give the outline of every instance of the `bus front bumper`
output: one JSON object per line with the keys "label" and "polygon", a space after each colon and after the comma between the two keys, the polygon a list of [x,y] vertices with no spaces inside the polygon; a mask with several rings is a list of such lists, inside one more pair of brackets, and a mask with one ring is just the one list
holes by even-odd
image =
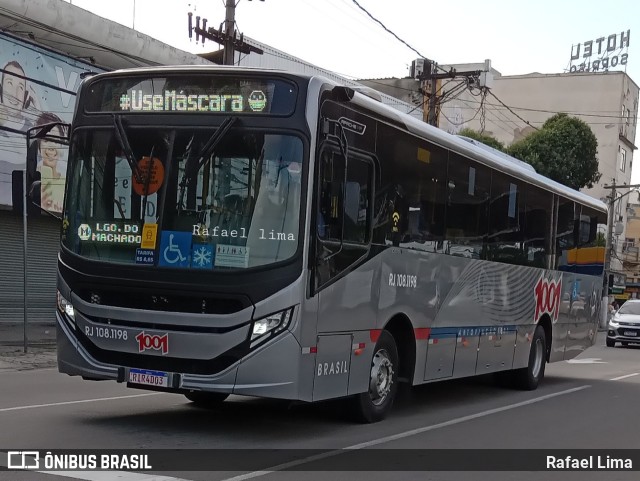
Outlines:
{"label": "bus front bumper", "polygon": [[192,391],[204,391],[283,399],[310,400],[312,395],[299,392],[299,378],[301,362],[301,347],[293,335],[288,331],[252,352],[222,371],[215,374],[195,374],[191,373],[147,371],[165,375],[166,379],[162,385],[154,386],[131,383],[131,373],[141,371],[134,367],[110,364],[97,361],[78,340],[69,324],[57,313],[57,355],[59,372],[89,380],[111,380],[126,384],[130,387],[181,393]]}

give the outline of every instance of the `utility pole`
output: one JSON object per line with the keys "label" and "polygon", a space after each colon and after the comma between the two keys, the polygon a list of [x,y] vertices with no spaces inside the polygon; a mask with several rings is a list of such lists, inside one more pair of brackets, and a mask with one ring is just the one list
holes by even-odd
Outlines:
{"label": "utility pole", "polygon": [[[606,277],[606,283],[608,289],[609,276],[611,265],[611,261],[613,245],[614,210],[615,211],[614,205],[616,200],[616,190],[617,186],[614,181],[613,185],[609,186],[604,186],[605,189],[612,189],[609,198],[609,206],[607,228],[607,235],[605,241],[605,256],[604,269]],[[608,295],[608,291],[604,294]]]}
{"label": "utility pole", "polygon": [[[421,87],[420,92],[428,97],[427,122],[428,124],[438,127],[438,114],[437,116],[438,101],[437,80],[448,79],[454,79],[460,77],[464,77],[468,79],[478,79],[482,73],[482,70],[468,71],[463,71],[459,72],[452,68],[448,72],[440,73],[436,73],[438,64],[434,61],[427,59],[420,59],[423,70],[420,70],[420,66],[415,61],[412,66],[412,76],[421,81]],[[422,87],[427,87],[427,82],[430,92],[425,94],[425,90]]]}
{"label": "utility pole", "polygon": [[236,0],[225,0],[226,13],[224,22],[220,24],[220,28],[217,30],[211,27],[206,29],[207,19],[203,18],[202,28],[200,22],[200,17],[196,16],[196,24],[194,28],[193,23],[193,12],[188,12],[188,35],[191,40],[194,31],[198,42],[201,36],[204,45],[205,38],[211,40],[223,46],[223,65],[235,65],[235,52],[247,54],[254,52],[260,54],[264,53],[262,49],[252,46],[245,42],[242,34],[237,38],[235,27],[235,18]]}
{"label": "utility pole", "polygon": [[234,65],[235,61],[234,60],[235,52],[234,48],[235,34],[235,0],[226,0],[225,34],[224,50],[223,55],[224,55],[223,64],[226,65]]}
{"label": "utility pole", "polygon": [[438,126],[438,121],[436,107],[437,109],[437,81],[434,77],[436,74],[436,68],[437,64],[433,61],[429,61],[428,66],[429,64],[427,77],[430,83],[429,109],[428,110],[427,123],[434,126]]}

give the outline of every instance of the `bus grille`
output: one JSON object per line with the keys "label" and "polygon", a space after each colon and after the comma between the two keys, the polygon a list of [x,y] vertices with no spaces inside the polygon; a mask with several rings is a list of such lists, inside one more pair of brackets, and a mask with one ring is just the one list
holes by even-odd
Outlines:
{"label": "bus grille", "polygon": [[217,296],[204,296],[197,293],[186,294],[175,292],[164,292],[150,291],[132,288],[124,290],[110,290],[102,288],[84,288],[75,292],[78,296],[88,303],[127,308],[171,312],[178,312],[204,314],[230,314],[241,311],[251,305],[250,300],[244,296],[221,295]]}

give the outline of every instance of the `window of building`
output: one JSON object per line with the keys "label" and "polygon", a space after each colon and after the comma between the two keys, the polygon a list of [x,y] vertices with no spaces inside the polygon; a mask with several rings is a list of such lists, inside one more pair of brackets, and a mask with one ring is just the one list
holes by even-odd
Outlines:
{"label": "window of building", "polygon": [[626,150],[620,146],[619,147],[620,169],[624,173],[626,169]]}

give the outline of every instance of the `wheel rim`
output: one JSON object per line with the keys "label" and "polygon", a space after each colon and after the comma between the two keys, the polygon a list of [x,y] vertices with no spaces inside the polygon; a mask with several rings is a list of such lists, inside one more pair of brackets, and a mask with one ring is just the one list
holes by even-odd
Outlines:
{"label": "wheel rim", "polygon": [[371,371],[369,394],[374,405],[381,405],[386,399],[390,392],[393,381],[393,373],[394,375],[393,364],[386,350],[382,349],[374,354]]}
{"label": "wheel rim", "polygon": [[539,337],[535,342],[534,350],[535,354],[532,372],[533,376],[536,378],[538,377],[541,371],[543,362],[543,345],[542,341]]}

